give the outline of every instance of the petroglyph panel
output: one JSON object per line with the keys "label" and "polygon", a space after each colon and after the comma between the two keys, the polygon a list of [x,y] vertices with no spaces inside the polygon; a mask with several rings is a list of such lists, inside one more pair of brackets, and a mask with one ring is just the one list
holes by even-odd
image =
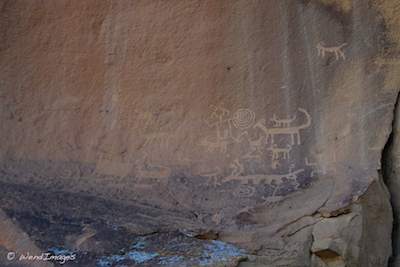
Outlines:
{"label": "petroglyph panel", "polygon": [[[207,153],[219,155],[227,160],[228,166],[223,168],[221,172],[222,178],[213,174],[212,184],[218,188],[228,183],[235,183],[236,187],[232,190],[233,197],[244,198],[252,197],[257,195],[265,201],[280,199],[282,196],[308,186],[310,181],[317,176],[317,165],[301,158],[297,158],[291,155],[294,151],[299,149],[302,145],[301,135],[306,134],[307,129],[311,126],[312,120],[311,115],[304,108],[298,108],[297,113],[286,116],[278,116],[275,112],[270,119],[257,117],[255,112],[246,108],[241,108],[233,112],[226,108],[212,106],[209,117],[204,120],[207,126],[211,129],[213,134],[205,137],[200,141],[199,145],[204,148]],[[251,168],[256,165],[263,166],[265,171],[256,174]],[[267,189],[264,193],[258,194],[256,189],[262,186]],[[239,150],[240,156],[232,159],[231,154]],[[298,175],[302,175],[302,179],[298,179]]]}

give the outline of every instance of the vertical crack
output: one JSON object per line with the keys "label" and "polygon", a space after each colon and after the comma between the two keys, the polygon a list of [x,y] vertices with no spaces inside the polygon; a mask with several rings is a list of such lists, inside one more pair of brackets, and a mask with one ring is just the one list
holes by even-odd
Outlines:
{"label": "vertical crack", "polygon": [[391,132],[382,152],[381,163],[383,181],[386,185],[390,194],[390,199],[393,215],[392,242],[392,255],[389,261],[389,267],[395,267],[400,261],[399,255],[400,245],[400,240],[399,236],[400,230],[400,178],[397,174],[400,170],[400,140],[398,137],[397,129],[399,128],[400,118],[397,117],[400,111],[399,102],[399,95],[398,93],[393,112],[392,127]]}

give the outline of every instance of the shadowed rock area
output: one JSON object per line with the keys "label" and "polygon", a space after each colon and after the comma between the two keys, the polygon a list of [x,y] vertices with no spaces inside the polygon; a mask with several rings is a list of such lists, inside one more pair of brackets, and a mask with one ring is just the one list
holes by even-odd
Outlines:
{"label": "shadowed rock area", "polygon": [[362,267],[399,266],[399,179],[398,113],[395,109],[400,87],[400,4],[395,0],[270,0],[266,1],[224,0],[170,0],[84,0],[0,0],[0,266],[95,266],[100,267],[151,266],[330,267],[337,266]]}

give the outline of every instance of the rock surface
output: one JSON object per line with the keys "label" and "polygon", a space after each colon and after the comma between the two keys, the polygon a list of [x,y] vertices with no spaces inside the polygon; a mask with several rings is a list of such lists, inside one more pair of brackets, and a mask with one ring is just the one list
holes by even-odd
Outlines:
{"label": "rock surface", "polygon": [[[382,180],[388,181],[389,186],[399,183],[390,168],[381,172],[382,152],[391,132],[400,81],[399,54],[400,29],[399,4],[396,0],[364,1],[360,0],[182,1],[74,0],[46,1],[0,0],[0,206],[40,250],[54,255],[72,252],[79,253],[75,266],[101,266],[103,260],[113,266],[119,264],[117,259],[128,260],[127,248],[135,239],[154,233],[159,237],[166,233],[183,233],[188,243],[223,244],[240,252],[222,262],[208,262],[209,266],[281,266],[386,266],[391,254],[392,215],[389,194]],[[193,266],[202,262],[188,256],[174,266]],[[156,266],[152,258],[147,262],[128,262],[133,266]],[[182,257],[165,243],[168,256]],[[395,229],[399,204],[394,193]],[[159,253],[162,248],[151,245],[148,253]],[[399,149],[394,145],[388,155],[397,155]],[[0,240],[0,252],[7,248],[7,242]],[[206,245],[196,256],[207,252]],[[117,253],[112,247],[126,250]]]}

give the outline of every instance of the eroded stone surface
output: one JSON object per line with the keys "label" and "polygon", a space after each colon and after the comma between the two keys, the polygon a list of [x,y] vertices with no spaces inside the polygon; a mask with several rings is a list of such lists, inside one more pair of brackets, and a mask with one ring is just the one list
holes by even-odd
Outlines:
{"label": "eroded stone surface", "polygon": [[[1,207],[20,224],[42,249],[67,246],[84,252],[96,246],[92,239],[99,226],[114,226],[135,236],[163,230],[167,232],[177,230],[197,236],[213,237],[236,244],[254,256],[242,265],[308,266],[312,263],[310,250],[320,257],[324,246],[336,253],[343,253],[343,246],[331,243],[312,244],[313,225],[321,225],[321,216],[330,217],[350,212],[359,215],[367,227],[381,222],[372,215],[375,209],[367,204],[360,204],[363,211],[359,214],[353,210],[354,202],[368,195],[369,188],[379,180],[381,153],[390,133],[394,106],[398,93],[397,20],[392,11],[398,7],[395,1],[292,1],[96,1],[21,1],[0,1],[0,67],[0,161]],[[377,190],[379,206],[384,210],[382,227],[390,228],[391,220],[385,190]],[[386,261],[388,246],[376,247],[379,263]],[[367,253],[372,239],[361,239],[366,245],[361,250]],[[362,236],[373,230],[363,228]],[[47,226],[55,231],[45,233]],[[391,243],[388,236],[382,244]]]}

